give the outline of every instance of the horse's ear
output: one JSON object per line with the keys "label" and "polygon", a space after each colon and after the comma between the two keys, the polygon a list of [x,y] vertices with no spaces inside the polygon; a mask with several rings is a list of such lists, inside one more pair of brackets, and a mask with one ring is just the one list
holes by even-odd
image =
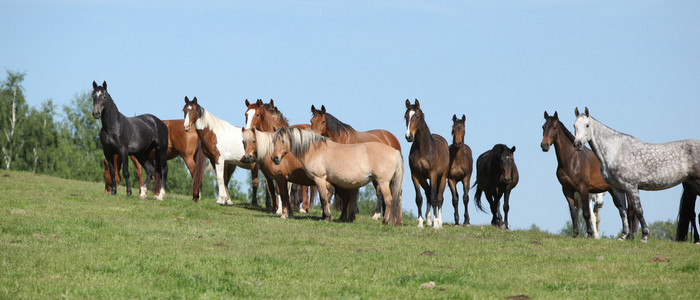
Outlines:
{"label": "horse's ear", "polygon": [[411,104],[409,99],[406,99],[406,100],[405,104],[407,109],[410,108]]}
{"label": "horse's ear", "polygon": [[456,114],[453,114],[452,122],[453,120],[453,122],[457,122],[457,119]]}
{"label": "horse's ear", "polygon": [[94,90],[95,89],[98,87],[98,86],[94,80],[92,84]]}
{"label": "horse's ear", "polygon": [[516,146],[514,146],[510,149],[513,154],[516,150]]}
{"label": "horse's ear", "polygon": [[106,81],[103,81],[102,87],[106,90],[107,90],[107,86]]}
{"label": "horse's ear", "polygon": [[256,103],[258,106],[262,106],[263,105],[263,101],[261,99],[257,99]]}
{"label": "horse's ear", "polygon": [[575,115],[577,118],[580,114],[578,109],[576,106],[575,111]]}
{"label": "horse's ear", "polygon": [[590,117],[589,111],[588,107],[585,107],[585,115],[588,117]]}
{"label": "horse's ear", "polygon": [[248,99],[245,99],[245,103],[246,107],[249,107],[250,105],[250,103]]}
{"label": "horse's ear", "polygon": [[316,114],[316,111],[318,110],[316,110],[314,105],[312,103],[311,108],[311,110],[312,114]]}
{"label": "horse's ear", "polygon": [[270,99],[269,105],[272,107],[274,107],[274,103],[273,99]]}
{"label": "horse's ear", "polygon": [[417,109],[420,109],[420,104],[418,100],[419,99],[415,99],[415,105]]}
{"label": "horse's ear", "polygon": [[558,120],[558,114],[556,110],[553,116],[554,119],[557,120]]}
{"label": "horse's ear", "polygon": [[463,123],[465,123],[466,119],[466,117],[463,113],[461,121]]}
{"label": "horse's ear", "polygon": [[549,118],[549,116],[546,110],[544,112],[544,118],[547,119]]}
{"label": "horse's ear", "polygon": [[192,104],[197,104],[197,97],[195,96],[192,101]]}
{"label": "horse's ear", "polygon": [[189,100],[187,96],[185,96],[184,99],[185,103],[188,104],[189,104],[190,101]]}
{"label": "horse's ear", "polygon": [[321,110],[322,114],[326,114],[326,110],[324,105],[322,105]]}

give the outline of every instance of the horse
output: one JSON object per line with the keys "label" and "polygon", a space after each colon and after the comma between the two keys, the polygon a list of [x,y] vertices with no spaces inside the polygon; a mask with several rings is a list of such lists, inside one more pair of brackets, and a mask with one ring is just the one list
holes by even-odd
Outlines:
{"label": "horse", "polygon": [[[311,125],[309,124],[299,124],[290,126],[288,121],[274,104],[272,98],[269,103],[265,103],[260,99],[253,103],[250,103],[246,98],[245,103],[247,108],[245,113],[246,119],[246,125],[243,129],[256,129],[265,132],[271,133],[282,127],[290,127],[302,129],[309,129]],[[313,205],[313,199],[316,193],[315,187],[312,183],[311,193],[309,195],[309,187],[305,185],[302,186],[302,195],[300,213],[307,213]],[[288,191],[291,193],[292,187],[289,187]]]}
{"label": "horse", "polygon": [[459,213],[458,209],[459,203],[459,195],[456,187],[457,183],[462,183],[463,191],[464,215],[464,221],[463,225],[470,226],[470,221],[467,207],[469,200],[470,179],[472,174],[473,166],[472,152],[470,147],[464,143],[466,117],[463,114],[460,120],[454,114],[452,120],[453,121],[452,130],[453,141],[449,148],[449,171],[447,177],[448,185],[452,195],[452,202],[454,209],[454,215],[455,225],[459,225]]}
{"label": "horse", "polygon": [[[503,144],[496,144],[492,149],[485,152],[478,157],[477,162],[477,178],[474,186],[477,187],[475,194],[476,203],[479,210],[485,212],[481,204],[481,194],[484,193],[490,205],[492,216],[491,224],[498,227],[509,229],[508,219],[509,205],[509,198],[511,191],[517,184],[519,180],[519,174],[514,159],[515,146],[509,148]],[[505,218],[503,219],[499,209],[501,196],[505,197],[504,198],[503,210]]]}
{"label": "horse", "polygon": [[[604,179],[615,191],[620,193],[624,192],[635,211],[636,216],[642,227],[642,242],[646,242],[649,234],[649,230],[645,221],[639,195],[639,190],[664,190],[684,182],[697,195],[700,190],[700,140],[686,140],[663,143],[646,143],[632,136],[618,132],[606,126],[591,116],[587,107],[584,114],[580,114],[577,107],[575,110],[576,120],[574,124],[575,130],[574,146],[581,151],[586,141],[601,162],[601,171]],[[626,238],[629,232],[629,226],[624,207],[616,203],[623,223],[623,231],[620,239]]]}
{"label": "horse", "polygon": [[243,162],[258,164],[266,177],[274,179],[277,184],[282,204],[281,219],[293,218],[293,211],[290,199],[289,187],[288,183],[293,183],[306,186],[311,186],[316,184],[314,180],[309,177],[304,169],[302,164],[297,157],[291,154],[287,155],[278,163],[274,163],[272,159],[272,153],[274,146],[272,142],[274,133],[265,132],[254,129],[243,129],[242,133],[245,152],[243,158]]}
{"label": "horse", "polygon": [[[110,176],[109,165],[107,160],[103,159],[102,162],[104,170],[103,176],[105,183],[105,194],[112,194],[112,177]],[[134,156],[130,156],[130,158],[135,167],[136,172],[139,184],[139,186],[143,186],[142,173],[142,168],[138,161]],[[114,155],[114,164],[116,167],[116,169],[120,169],[122,165],[122,158],[118,155]],[[121,180],[118,172],[115,172],[116,181],[115,185],[118,186]]]}
{"label": "horse", "polygon": [[[153,174],[154,176],[154,190],[159,192],[155,199],[163,200],[168,171],[166,153],[168,142],[168,128],[161,120],[150,114],[145,114],[132,117],[127,117],[120,113],[110,94],[108,93],[106,81],[99,87],[94,80],[92,93],[93,103],[92,117],[101,120],[102,127],[99,135],[105,158],[108,162],[110,177],[115,179],[115,172],[114,155],[118,155],[123,158],[133,154],[141,165],[145,167],[148,175],[141,189],[140,197],[145,198],[145,189],[148,185]],[[132,194],[129,176],[128,164],[122,164],[122,176],[126,183],[128,197]],[[151,151],[155,151],[155,166],[148,158]],[[112,195],[116,195],[116,179],[112,183]]]}
{"label": "horse", "polygon": [[[406,107],[405,118],[407,130],[405,134],[406,140],[412,144],[409,154],[409,165],[411,172],[411,178],[414,185],[419,218],[418,223],[419,228],[423,228],[422,205],[423,200],[420,192],[421,186],[425,192],[427,205],[425,218],[427,227],[433,225],[434,229],[442,228],[442,213],[443,195],[449,169],[449,149],[446,139],[439,135],[432,134],[425,121],[423,112],[420,108],[420,104],[418,100],[413,104],[407,99],[405,103]],[[431,206],[434,212],[434,223],[431,219]]]}
{"label": "horse", "polygon": [[382,224],[392,223],[397,226],[402,224],[402,210],[401,206],[403,171],[403,158],[401,152],[381,143],[373,142],[354,144],[340,144],[311,131],[292,128],[282,127],[276,131],[273,137],[273,146],[272,161],[276,164],[280,164],[288,153],[298,158],[308,176],[313,179],[320,192],[324,213],[323,221],[328,221],[332,220],[326,187],[329,182],[341,189],[350,190],[345,196],[341,221],[352,221],[355,216],[355,208],[357,204],[357,190],[363,186],[374,180],[378,182],[378,188],[383,195],[387,209]]}
{"label": "horse", "polygon": [[[573,227],[573,237],[577,237],[579,233],[578,218],[578,209],[582,210],[586,225],[588,237],[601,238],[598,226],[599,220],[599,210],[603,203],[602,198],[588,196],[599,193],[609,192],[615,201],[621,203],[625,201],[624,194],[616,193],[605,181],[600,171],[600,161],[591,150],[585,147],[578,152],[574,146],[574,136],[559,120],[557,111],[550,117],[545,110],[544,114],[545,122],[542,127],[543,135],[541,146],[543,152],[548,152],[553,144],[558,164],[556,172],[556,176],[562,187],[562,191],[568,203]],[[631,215],[629,224],[636,224],[636,219]],[[586,199],[595,200],[596,204],[592,206]]]}
{"label": "horse", "polygon": [[[689,224],[692,225],[694,240],[694,244],[700,244],[700,236],[695,221],[696,214],[694,209],[697,197],[698,196],[690,185],[684,182],[683,185],[683,189],[677,222],[677,228],[676,241],[686,241],[688,232]],[[700,223],[700,215],[698,215],[698,220]]]}
{"label": "horse", "polygon": [[[339,120],[331,114],[327,113],[324,104],[319,111],[312,105],[311,107],[312,117],[310,121],[311,125],[311,130],[318,134],[331,138],[334,142],[345,144],[352,144],[366,142],[379,142],[387,145],[401,152],[401,147],[398,139],[392,134],[385,130],[378,129],[366,131],[357,131],[351,126]],[[377,220],[381,217],[383,202],[381,195],[377,189],[376,183],[373,183],[377,193],[377,200],[375,212],[372,219]]]}
{"label": "horse", "polygon": [[[196,96],[192,101],[185,97],[185,104],[183,108],[184,118],[183,127],[185,131],[189,131],[194,127],[201,143],[201,147],[204,153],[214,168],[217,177],[218,189],[217,205],[233,205],[228,192],[228,183],[232,174],[237,166],[251,170],[252,186],[251,204],[257,208],[258,169],[255,163],[245,163],[241,161],[245,152],[243,147],[242,136],[242,129],[216,117],[198,104]],[[267,210],[272,210],[273,206],[268,199],[266,203]],[[267,179],[268,187],[271,187],[271,180]]]}
{"label": "horse", "polygon": [[[196,163],[206,164],[206,158],[201,148],[201,143],[195,131],[186,132],[183,126],[184,120],[180,119],[178,120],[162,120],[168,128],[169,137],[166,158],[170,160],[178,156],[182,158],[186,165],[192,177],[192,184],[191,191],[193,196],[192,201],[197,202],[201,197],[200,193],[205,167],[197,168]],[[139,184],[142,185],[141,168],[136,159],[132,156],[132,160],[136,168],[137,175],[139,179]],[[107,167],[104,175],[106,184],[111,180],[108,169]],[[153,160],[155,152],[151,152],[149,156],[149,160]],[[118,166],[121,166],[121,159],[119,158]],[[119,177],[117,174],[117,186],[119,183]]]}

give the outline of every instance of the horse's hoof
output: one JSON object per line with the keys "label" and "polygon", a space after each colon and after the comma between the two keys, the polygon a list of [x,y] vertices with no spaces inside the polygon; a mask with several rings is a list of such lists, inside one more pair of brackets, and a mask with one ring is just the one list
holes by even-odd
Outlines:
{"label": "horse's hoof", "polygon": [[647,243],[647,236],[643,236],[641,239],[641,242],[646,243]]}
{"label": "horse's hoof", "polygon": [[299,213],[307,213],[307,211],[305,209],[301,208],[299,209]]}
{"label": "horse's hoof", "polygon": [[465,227],[471,227],[471,224],[467,222],[466,222],[462,225]]}
{"label": "horse's hoof", "polygon": [[139,198],[143,200],[145,200],[147,198],[146,195],[139,195]]}
{"label": "horse's hoof", "polygon": [[381,214],[379,213],[375,213],[372,218],[372,220],[379,220],[381,218]]}

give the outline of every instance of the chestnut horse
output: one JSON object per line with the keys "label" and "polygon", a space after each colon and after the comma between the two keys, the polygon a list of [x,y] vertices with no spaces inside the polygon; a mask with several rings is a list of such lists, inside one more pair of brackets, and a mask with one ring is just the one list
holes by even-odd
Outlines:
{"label": "chestnut horse", "polygon": [[[144,187],[148,185],[152,175],[154,179],[154,190],[159,191],[157,199],[162,201],[165,194],[165,186],[168,171],[166,154],[168,139],[168,130],[166,125],[158,118],[150,114],[145,114],[132,117],[127,117],[121,114],[108,91],[106,81],[100,86],[93,80],[92,87],[93,109],[92,114],[94,118],[101,120],[102,127],[99,135],[103,148],[104,156],[108,163],[110,177],[115,178],[116,171],[114,161],[114,155],[118,155],[123,158],[132,155],[145,167],[148,175],[142,188],[140,197],[145,198]],[[128,197],[132,194],[128,164],[124,163],[122,167],[122,176],[126,183],[126,191]],[[149,154],[155,150],[155,166],[148,158]],[[112,195],[116,195],[116,180],[112,180]]]}
{"label": "chestnut horse", "polygon": [[[240,160],[243,158],[244,152],[242,138],[242,128],[235,126],[214,116],[198,104],[196,97],[191,101],[185,96],[185,104],[183,108],[184,118],[183,127],[186,132],[194,127],[201,143],[204,154],[210,161],[216,173],[218,186],[218,195],[217,204],[224,205],[233,205],[228,192],[228,183],[232,174],[237,166],[251,170],[251,174],[253,181],[252,187],[251,204],[257,206],[258,169],[255,163],[245,163]],[[268,210],[273,210],[273,205],[268,200],[266,203]],[[271,179],[268,179],[268,187],[271,187]]]}
{"label": "chestnut horse", "polygon": [[[254,103],[250,103],[246,98],[245,102],[247,109],[245,113],[246,119],[246,125],[245,129],[256,129],[260,131],[271,133],[282,127],[289,127],[301,129],[309,129],[311,125],[307,124],[299,124],[290,126],[288,121],[274,104],[272,98],[269,103],[264,103],[260,98]],[[306,185],[302,185],[302,195],[300,211],[302,213],[308,212],[313,205],[313,201],[316,193],[315,185],[311,184],[311,189]],[[293,185],[299,183],[292,181]],[[287,190],[291,192],[291,187]]]}
{"label": "chestnut horse", "polygon": [[[586,225],[588,237],[600,238],[600,233],[597,227],[600,205],[596,204],[592,209],[589,194],[609,192],[615,201],[625,202],[624,194],[616,194],[604,180],[600,171],[600,161],[591,150],[587,148],[577,151],[574,146],[574,136],[559,120],[557,112],[551,117],[545,110],[544,114],[545,122],[543,126],[543,138],[541,144],[542,151],[547,152],[553,144],[558,164],[556,175],[562,187],[562,191],[568,203],[573,227],[573,237],[577,237],[579,233],[578,210],[582,210]],[[636,224],[634,214],[632,213],[628,215],[629,224]]]}
{"label": "chestnut horse", "polygon": [[[378,183],[378,189],[383,195],[387,208],[382,224],[387,224],[391,222],[395,225],[402,225],[401,206],[403,171],[403,160],[401,152],[381,143],[374,142],[354,144],[340,144],[311,131],[282,127],[273,136],[274,149],[272,155],[273,163],[280,164],[290,153],[299,159],[309,177],[313,179],[319,190],[325,216],[323,220],[330,221],[331,216],[326,187],[328,183],[333,184],[340,188],[356,191],[361,187],[374,180]],[[357,204],[357,192],[344,199],[343,210],[340,221],[352,221],[355,216],[355,208]]]}
{"label": "chestnut horse", "polygon": [[[193,131],[185,131],[183,126],[184,120],[181,119],[177,120],[162,120],[168,128],[168,147],[166,157],[168,161],[178,156],[182,158],[186,165],[192,177],[192,184],[191,191],[193,196],[192,201],[198,201],[201,197],[200,192],[205,168],[206,160],[197,133]],[[137,160],[132,156],[132,160],[135,166],[140,185],[142,185],[141,171],[141,167]],[[108,172],[105,172],[105,182],[111,181]],[[197,163],[205,164],[198,169],[196,166]],[[154,152],[149,155],[149,159],[153,160]],[[117,186],[119,183],[119,176],[117,176]],[[121,159],[119,159],[118,165],[121,166]]]}
{"label": "chestnut horse", "polygon": [[461,119],[457,119],[457,115],[453,115],[452,122],[453,120],[452,130],[453,142],[449,147],[449,152],[450,158],[449,162],[448,183],[452,196],[452,202],[454,209],[454,215],[455,225],[459,225],[459,196],[456,187],[457,183],[462,183],[463,191],[464,215],[464,226],[470,225],[470,220],[468,210],[470,180],[473,168],[473,161],[471,148],[464,143],[466,117],[463,114]]}
{"label": "chestnut horse", "polygon": [[[331,138],[335,142],[343,144],[351,144],[367,142],[379,142],[389,146],[401,152],[401,147],[397,138],[392,134],[385,130],[378,129],[366,131],[357,131],[351,126],[339,120],[329,113],[327,113],[324,104],[319,111],[312,104],[311,111],[313,115],[311,121],[311,130],[318,134]],[[375,212],[372,218],[378,220],[381,216],[383,205],[382,195],[376,188],[376,183],[373,182],[377,196],[377,202]]]}
{"label": "chestnut horse", "polygon": [[[509,198],[511,190],[516,186],[519,180],[519,174],[515,163],[513,154],[517,147],[508,148],[505,144],[497,144],[492,149],[485,152],[478,157],[477,162],[477,179],[474,185],[477,187],[475,194],[476,204],[480,210],[485,212],[481,204],[481,194],[484,193],[489,203],[492,214],[492,219],[491,224],[498,227],[509,229],[508,221],[509,203]],[[505,217],[505,223],[500,211],[500,201],[502,195],[504,198],[503,210]]]}
{"label": "chestnut horse", "polygon": [[[442,136],[431,133],[427,125],[418,100],[413,104],[407,99],[405,103],[406,107],[405,117],[407,130],[405,136],[406,140],[413,143],[409,155],[409,165],[411,172],[411,178],[414,185],[419,218],[417,226],[423,228],[422,205],[423,200],[420,192],[421,186],[425,192],[427,205],[425,218],[427,227],[432,224],[434,228],[442,228],[442,211],[443,197],[449,166],[449,150],[447,142]],[[435,218],[434,223],[431,219],[431,206],[434,212]]]}

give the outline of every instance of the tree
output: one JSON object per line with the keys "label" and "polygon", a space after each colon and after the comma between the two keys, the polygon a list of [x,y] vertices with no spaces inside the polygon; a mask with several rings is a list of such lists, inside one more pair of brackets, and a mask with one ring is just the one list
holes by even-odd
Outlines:
{"label": "tree", "polygon": [[65,115],[65,119],[59,126],[59,139],[57,155],[58,159],[56,169],[56,175],[64,178],[68,178],[91,181],[98,181],[103,180],[102,175],[101,162],[104,158],[102,147],[99,137],[99,133],[101,129],[100,122],[92,116],[92,100],[91,95],[87,92],[83,92],[75,95],[70,104],[62,107]]}
{"label": "tree", "polygon": [[15,72],[7,70],[7,79],[0,84],[0,128],[2,136],[0,139],[0,149],[2,153],[2,160],[6,169],[9,170],[16,155],[17,150],[23,147],[22,139],[18,139],[18,130],[25,118],[27,110],[27,105],[24,96],[24,89],[21,84],[26,74],[25,72]]}
{"label": "tree", "polygon": [[37,173],[54,174],[57,159],[56,155],[58,148],[59,138],[56,124],[54,120],[55,110],[55,106],[51,100],[44,101],[39,109],[31,107],[24,123],[23,121],[19,138],[22,140],[23,147],[18,150],[16,164],[16,169],[21,170],[28,170]]}

